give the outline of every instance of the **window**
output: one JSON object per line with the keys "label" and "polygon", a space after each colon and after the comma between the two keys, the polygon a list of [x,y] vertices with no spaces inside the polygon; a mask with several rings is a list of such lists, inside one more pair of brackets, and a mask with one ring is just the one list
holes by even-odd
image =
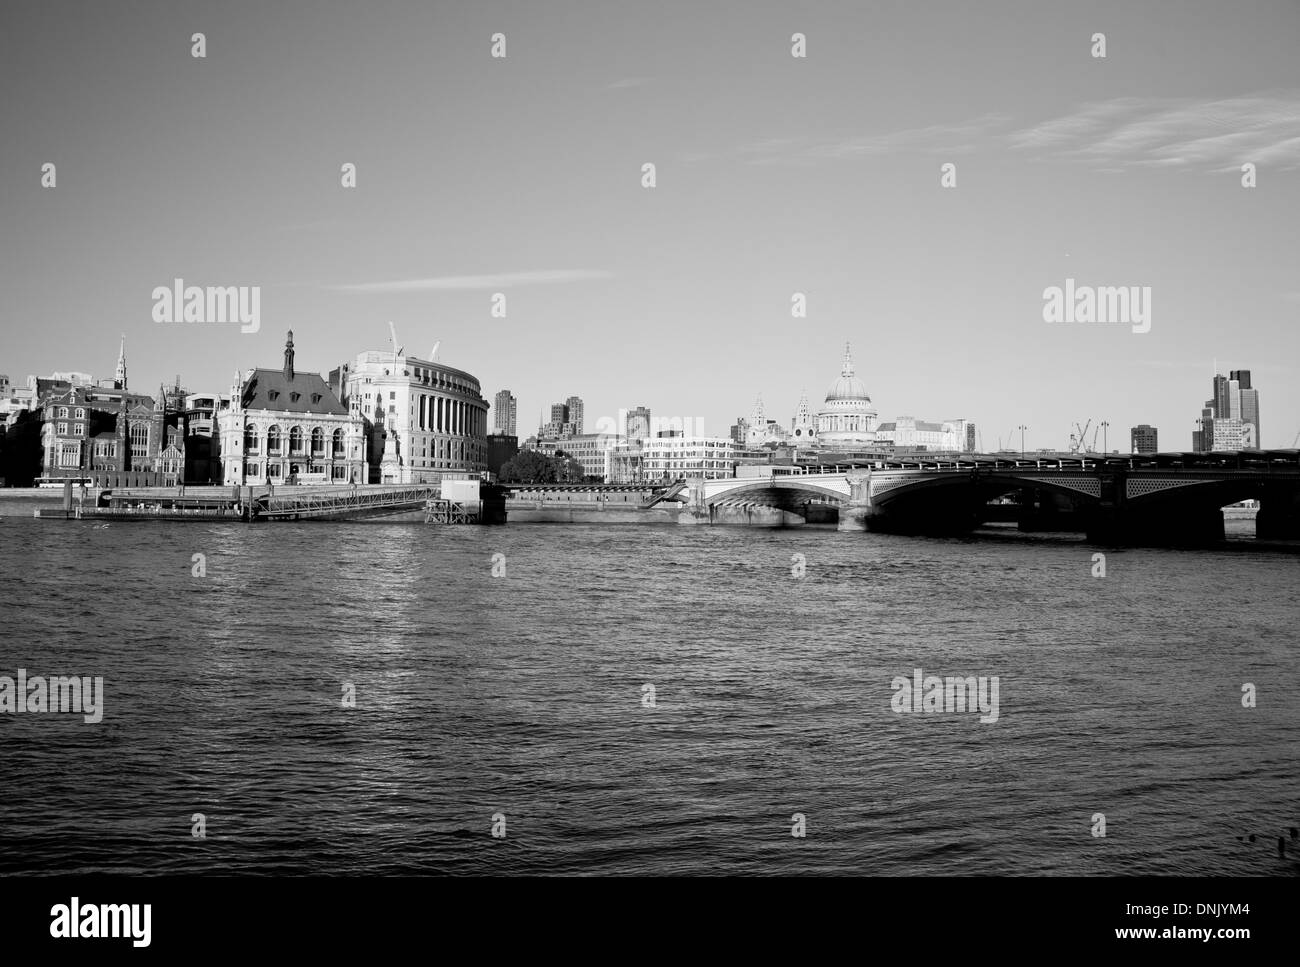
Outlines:
{"label": "window", "polygon": [[252,463],[248,465],[248,469],[247,473],[252,476],[256,476],[259,475],[259,463]]}
{"label": "window", "polygon": [[84,408],[78,408],[75,412],[75,418],[79,420],[85,420],[86,412]]}
{"label": "window", "polygon": [[304,442],[302,428],[295,426],[291,428],[289,438],[289,447],[291,453],[298,453],[302,452]]}
{"label": "window", "polygon": [[322,398],[322,395],[318,393],[313,393],[311,397],[311,401],[313,405],[319,404]]}
{"label": "window", "polygon": [[68,407],[59,407],[59,417],[64,419],[68,418],[69,414]]}
{"label": "window", "polygon": [[301,393],[297,392],[292,392],[290,395],[290,399],[292,403],[297,403],[301,398]]}
{"label": "window", "polygon": [[278,479],[281,475],[281,465],[272,463],[268,465],[268,476],[273,479]]}
{"label": "window", "polygon": [[395,400],[395,391],[390,391],[389,395],[389,399],[391,400]]}
{"label": "window", "polygon": [[311,452],[316,455],[323,454],[325,449],[325,437],[323,428],[319,427],[314,427],[311,432]]}
{"label": "window", "polygon": [[57,426],[57,434],[60,436],[66,436],[68,433],[68,423],[59,423]]}
{"label": "window", "polygon": [[272,390],[268,392],[268,400],[273,402],[273,401],[277,400],[280,395],[279,391]]}
{"label": "window", "polygon": [[138,465],[137,461],[143,461],[147,458],[148,452],[149,438],[148,425],[141,423],[136,423],[129,426],[130,455],[133,465]]}
{"label": "window", "polygon": [[345,449],[344,438],[344,434],[343,429],[339,428],[334,431],[332,438],[332,453],[337,456],[343,454]]}

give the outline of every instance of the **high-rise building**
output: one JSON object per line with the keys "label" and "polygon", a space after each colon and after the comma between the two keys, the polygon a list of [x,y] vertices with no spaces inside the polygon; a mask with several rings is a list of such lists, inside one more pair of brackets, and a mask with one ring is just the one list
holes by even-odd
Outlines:
{"label": "high-rise building", "polygon": [[1212,396],[1214,413],[1217,418],[1228,418],[1231,410],[1230,396],[1227,377],[1216,374],[1213,378],[1213,392]]}
{"label": "high-rise building", "polygon": [[1212,380],[1213,397],[1206,401],[1193,434],[1192,448],[1197,451],[1228,451],[1261,446],[1258,392],[1251,384],[1250,370],[1232,370],[1228,378],[1216,373]]}
{"label": "high-rise building", "polygon": [[553,403],[550,408],[550,413],[549,422],[554,424],[561,425],[568,422],[568,411],[567,406],[563,403]]}
{"label": "high-rise building", "polygon": [[1230,385],[1235,384],[1234,397],[1236,404],[1235,411],[1230,413],[1231,417],[1240,419],[1243,424],[1248,424],[1254,427],[1255,446],[1262,446],[1259,421],[1258,390],[1251,386],[1251,372],[1247,370],[1230,371]]}
{"label": "high-rise building", "polygon": [[496,435],[517,436],[517,400],[508,389],[503,389],[496,394],[494,400],[494,427]]}
{"label": "high-rise building", "polygon": [[1213,400],[1207,400],[1201,411],[1201,415],[1197,423],[1197,429],[1193,431],[1192,449],[1197,452],[1206,452],[1212,450],[1213,436]]}
{"label": "high-rise building", "polygon": [[1213,451],[1228,452],[1252,448],[1258,445],[1254,435],[1254,428],[1237,419],[1225,419],[1215,418],[1212,422],[1212,443],[1210,449]]}
{"label": "high-rise building", "polygon": [[1146,424],[1142,424],[1131,428],[1131,452],[1135,454],[1154,454],[1158,452],[1158,432],[1156,428]]}
{"label": "high-rise building", "polygon": [[519,446],[517,437],[511,434],[489,434],[486,438],[486,459],[487,468],[491,473],[499,475],[504,464],[515,457],[519,451]]}
{"label": "high-rise building", "polygon": [[649,408],[644,406],[639,406],[627,412],[625,422],[625,435],[629,445],[639,448],[641,441],[650,437],[651,433],[651,412]]}
{"label": "high-rise building", "polygon": [[573,425],[573,435],[580,435],[584,433],[584,421],[583,417],[584,411],[584,405],[582,399],[576,396],[569,396],[565,402],[566,417],[565,421]]}

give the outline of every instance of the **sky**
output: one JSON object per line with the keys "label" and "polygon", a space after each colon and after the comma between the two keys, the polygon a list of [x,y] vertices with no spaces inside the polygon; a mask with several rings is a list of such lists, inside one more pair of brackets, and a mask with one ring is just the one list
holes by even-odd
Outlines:
{"label": "sky", "polygon": [[[974,419],[983,450],[1010,445],[1024,423],[1027,448],[1065,447],[1075,423],[1109,421],[1108,446],[1127,452],[1130,425],[1155,424],[1163,450],[1187,449],[1215,370],[1250,369],[1260,394],[1262,445],[1289,448],[1300,433],[1300,62],[1300,3],[1278,2],[1009,3],[667,2],[70,3],[5,0],[0,16],[0,368],[12,380],[70,369],[110,379],[124,332],[131,388],[147,393],[178,376],[191,391],[228,392],[236,369],[280,365],[286,330],[293,329],[297,369],[325,372],[365,350],[389,348],[389,321],[408,351],[472,372],[489,401],[503,387],[517,395],[520,436],[532,432],[549,403],[581,395],[588,427],[639,404],[721,434],[761,396],[768,416],[788,425],[802,391],[816,408],[838,375],[846,341],[881,418]],[[260,326],[154,321],[152,291],[176,278],[197,286],[260,285]],[[1044,289],[1075,285],[1151,287],[1150,331],[1122,324],[1045,322]],[[791,316],[793,293],[807,296],[807,318]],[[1243,188],[1242,164],[1256,165],[1256,187]],[[806,36],[806,57],[791,56],[793,33]],[[342,186],[342,165],[356,165],[356,188]],[[506,317],[491,316],[495,292],[506,295]],[[941,186],[942,165],[955,164],[955,187]],[[204,33],[206,57],[192,57],[194,33]],[[493,34],[505,35],[505,57],[492,57]],[[44,164],[55,164],[56,186],[42,186]],[[655,164],[655,187],[643,187],[644,164]],[[1092,56],[1099,31],[1107,56]]]}

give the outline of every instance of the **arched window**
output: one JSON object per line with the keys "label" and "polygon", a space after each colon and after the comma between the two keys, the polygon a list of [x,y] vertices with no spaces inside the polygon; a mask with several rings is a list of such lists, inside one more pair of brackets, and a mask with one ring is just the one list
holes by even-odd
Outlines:
{"label": "arched window", "polygon": [[332,448],[333,454],[337,456],[343,454],[345,450],[345,438],[343,428],[338,428],[333,432],[332,441]]}
{"label": "arched window", "polygon": [[267,438],[267,447],[269,453],[277,454],[281,452],[282,446],[281,430],[278,425],[273,425],[268,429]]}
{"label": "arched window", "polygon": [[68,418],[69,412],[67,407],[61,407],[59,410],[59,417],[64,419]]}
{"label": "arched window", "polygon": [[289,444],[291,453],[300,453],[303,449],[303,433],[301,427],[295,426],[290,429]]}
{"label": "arched window", "polygon": [[313,455],[323,454],[325,447],[325,437],[323,428],[319,427],[314,427],[311,432],[311,451]]}

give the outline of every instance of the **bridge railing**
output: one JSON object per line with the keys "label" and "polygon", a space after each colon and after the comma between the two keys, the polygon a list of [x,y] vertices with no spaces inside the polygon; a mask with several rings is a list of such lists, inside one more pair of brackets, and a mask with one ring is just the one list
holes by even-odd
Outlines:
{"label": "bridge railing", "polygon": [[435,485],[423,486],[379,491],[373,490],[355,492],[339,490],[327,493],[309,493],[267,497],[262,500],[262,515],[268,516],[297,515],[311,515],[422,504],[429,499],[438,498],[441,486]]}

